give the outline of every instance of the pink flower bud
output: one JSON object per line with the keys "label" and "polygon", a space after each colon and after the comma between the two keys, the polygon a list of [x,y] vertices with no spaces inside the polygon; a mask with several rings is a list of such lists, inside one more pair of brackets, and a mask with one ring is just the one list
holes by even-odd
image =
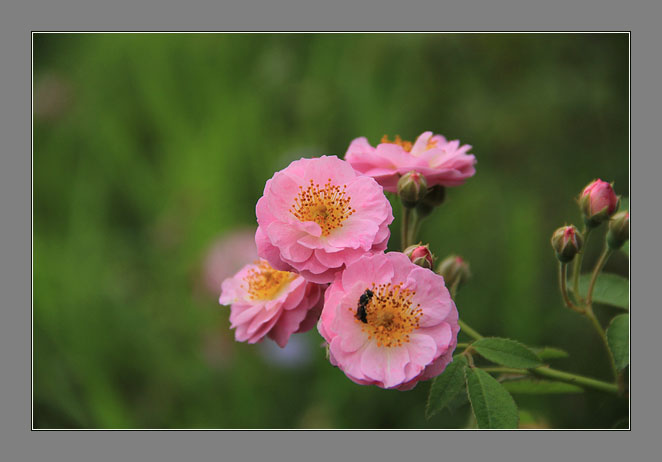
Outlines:
{"label": "pink flower bud", "polygon": [[432,269],[434,265],[434,257],[430,251],[428,245],[421,245],[421,243],[410,246],[405,249],[403,253],[408,256],[413,263],[424,268]]}
{"label": "pink flower bud", "polygon": [[579,203],[587,226],[594,227],[605,221],[615,213],[618,208],[619,202],[619,198],[615,193],[611,184],[601,180],[598,178],[585,187],[580,196]]}
{"label": "pink flower bud", "polygon": [[583,238],[581,234],[574,225],[569,225],[557,229],[553,234],[551,241],[552,246],[556,253],[557,258],[563,263],[566,263],[572,260],[582,247],[583,242]]}
{"label": "pink flower bud", "polygon": [[436,272],[443,277],[446,283],[450,287],[459,287],[469,280],[471,276],[469,265],[464,259],[456,255],[450,255],[443,260],[438,266]]}

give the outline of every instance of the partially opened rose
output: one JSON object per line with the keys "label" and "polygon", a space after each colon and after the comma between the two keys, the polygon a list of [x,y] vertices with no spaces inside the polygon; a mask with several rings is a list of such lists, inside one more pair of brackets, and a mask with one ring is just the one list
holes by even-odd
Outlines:
{"label": "partially opened rose", "polygon": [[397,184],[399,177],[413,170],[423,175],[429,188],[436,185],[447,186],[457,186],[463,184],[465,180],[475,174],[475,156],[467,153],[471,148],[470,144],[461,146],[459,140],[449,141],[441,135],[434,135],[430,130],[420,135],[414,143],[401,140],[399,136],[392,142],[385,136],[376,147],[371,146],[365,137],[360,137],[352,141],[344,158],[358,171],[372,177],[389,192],[397,192]]}
{"label": "partially opened rose", "polygon": [[234,276],[225,280],[222,285],[222,291],[219,302],[224,305],[231,305],[230,321],[237,341],[252,343],[260,342],[265,336],[272,338],[279,346],[284,347],[292,334],[309,330],[314,326],[319,317],[322,306],[323,286],[308,282],[300,276],[292,272],[274,270],[264,259],[245,266]]}
{"label": "partially opened rose", "polygon": [[296,160],[284,169],[278,172],[266,183],[263,196],[259,200],[256,207],[257,220],[259,225],[256,235],[257,253],[275,268],[282,270],[295,271],[311,282],[327,283],[332,281],[336,273],[365,254],[384,251],[390,234],[388,226],[393,220],[391,207],[380,186],[371,177],[359,175],[348,163],[333,156],[323,156],[319,158]]}
{"label": "partially opened rose", "polygon": [[442,277],[429,270],[415,265],[405,254],[393,252],[362,257],[337,276],[326,292],[324,306],[317,328],[329,345],[329,359],[353,381],[360,384],[372,384],[384,388],[411,389],[420,381],[438,376],[452,360],[459,330],[457,310]]}

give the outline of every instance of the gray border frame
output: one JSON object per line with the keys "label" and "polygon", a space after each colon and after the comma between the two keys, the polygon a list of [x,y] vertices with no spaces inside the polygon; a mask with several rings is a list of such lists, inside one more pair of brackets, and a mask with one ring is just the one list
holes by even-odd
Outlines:
{"label": "gray border frame", "polygon": [[[178,460],[204,457],[234,460],[253,460],[266,457],[278,460],[355,460],[431,458],[440,459],[463,456],[470,460],[489,457],[498,460],[557,460],[561,458],[589,460],[619,460],[647,455],[656,442],[659,401],[653,394],[659,375],[654,344],[661,313],[653,297],[654,283],[658,282],[656,247],[651,239],[658,227],[647,221],[660,214],[642,211],[654,209],[656,179],[660,164],[653,138],[659,130],[661,94],[656,81],[660,76],[659,34],[656,30],[661,5],[638,5],[634,2],[548,2],[537,11],[524,0],[478,5],[476,1],[466,0],[461,7],[427,3],[374,4],[327,2],[316,7],[303,0],[257,5],[256,0],[246,0],[239,5],[206,4],[194,9],[189,1],[175,6],[173,1],[131,3],[121,0],[106,2],[93,9],[81,0],[41,4],[30,0],[4,7],[0,39],[2,65],[1,108],[2,157],[0,161],[0,201],[3,219],[0,253],[2,260],[0,328],[0,354],[3,376],[0,396],[2,453],[9,460]],[[397,436],[375,432],[224,432],[220,433],[178,432],[29,432],[30,379],[28,322],[30,307],[30,161],[29,149],[30,137],[30,30],[76,30],[80,24],[87,29],[132,29],[297,30],[303,25],[310,30],[456,30],[468,27],[487,30],[529,29],[548,30],[554,28],[573,30],[631,29],[632,135],[631,179],[636,204],[641,203],[642,216],[635,218],[635,276],[631,298],[637,315],[631,329],[637,334],[634,344],[638,364],[650,364],[648,368],[640,367],[632,377],[634,427],[631,432],[484,432],[476,433],[398,432]]]}

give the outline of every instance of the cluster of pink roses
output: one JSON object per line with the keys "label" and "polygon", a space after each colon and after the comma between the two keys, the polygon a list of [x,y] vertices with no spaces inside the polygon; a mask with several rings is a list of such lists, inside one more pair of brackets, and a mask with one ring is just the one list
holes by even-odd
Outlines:
{"label": "cluster of pink roses", "polygon": [[223,282],[220,304],[231,305],[230,321],[237,340],[255,343],[268,336],[284,347],[292,334],[311,329],[315,324],[328,345],[329,359],[356,383],[405,390],[413,388],[417,382],[439,375],[451,360],[459,331],[457,310],[442,277],[430,270],[416,265],[402,252],[385,252],[390,235],[389,226],[394,218],[385,191],[395,192],[399,177],[411,171],[423,174],[428,186],[456,186],[475,173],[475,157],[466,153],[471,147],[425,131],[413,144],[397,138],[392,142],[385,139],[374,148],[363,137],[352,141],[343,161],[335,156],[296,160],[268,180],[256,207],[258,227],[255,237],[259,259]]}

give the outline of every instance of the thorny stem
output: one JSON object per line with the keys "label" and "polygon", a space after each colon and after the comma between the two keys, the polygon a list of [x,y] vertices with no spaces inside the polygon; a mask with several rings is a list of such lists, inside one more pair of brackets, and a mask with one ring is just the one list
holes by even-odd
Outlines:
{"label": "thorny stem", "polygon": [[465,333],[469,336],[476,340],[480,340],[484,337],[481,335],[476,331],[460,319],[458,321],[461,331]]}
{"label": "thorny stem", "polygon": [[[586,388],[590,388],[616,394],[620,394],[616,383],[610,383],[575,374],[554,369],[547,366],[540,366],[540,367],[529,369],[523,369],[500,367],[494,367],[480,368],[488,372],[495,372],[508,373],[522,375],[533,375],[545,377],[559,381],[578,385]],[[477,340],[484,337],[459,319],[460,328],[466,333]],[[468,353],[467,358],[473,366],[473,359],[470,351],[472,347],[470,342],[466,347],[464,353]]]}
{"label": "thorny stem", "polygon": [[575,374],[554,369],[547,366],[541,366],[533,369],[523,369],[500,367],[493,367],[481,368],[487,372],[504,373],[522,375],[534,375],[548,378],[567,383],[578,385],[586,388],[590,388],[615,394],[619,393],[617,385],[599,380]]}

